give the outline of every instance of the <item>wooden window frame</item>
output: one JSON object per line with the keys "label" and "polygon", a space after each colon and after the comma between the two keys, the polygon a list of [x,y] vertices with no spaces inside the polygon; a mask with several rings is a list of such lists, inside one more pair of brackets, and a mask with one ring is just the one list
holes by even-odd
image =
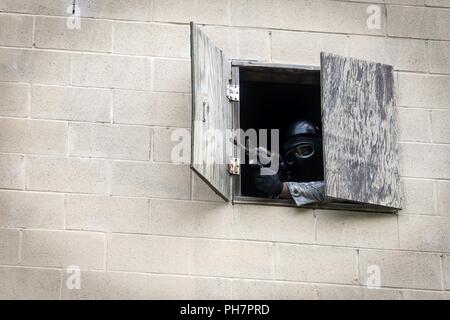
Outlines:
{"label": "wooden window frame", "polygon": [[[258,69],[290,71],[289,70],[298,72],[302,70],[309,71],[316,71],[321,72],[321,66],[314,66],[274,63],[264,62],[252,60],[231,60],[231,84],[236,85],[240,85],[240,72],[242,68],[249,69]],[[242,196],[241,189],[241,175],[232,176],[232,204],[255,205],[273,206],[282,207],[298,207],[292,199],[272,199],[246,196]],[[360,211],[384,213],[396,213],[398,210],[380,206],[363,203],[348,202],[332,201],[327,202],[318,203],[301,206],[301,208],[310,209],[321,209],[353,211]],[[240,101],[233,101],[232,108],[233,130],[240,129]],[[238,151],[235,147],[234,155],[238,158]]]}
{"label": "wooden window frame", "polygon": [[[211,130],[217,130],[223,133],[240,128],[240,105],[237,88],[229,85],[240,85],[241,70],[247,67],[245,78],[269,82],[319,84],[320,90],[324,159],[325,202],[304,206],[310,208],[386,212],[396,212],[402,208],[398,153],[395,92],[395,81],[393,66],[325,52],[320,53],[320,66],[313,66],[271,63],[247,60],[229,60],[220,48],[215,45],[196,23],[191,23],[192,115],[192,135],[191,168],[225,200],[237,203],[266,204],[284,206],[294,206],[294,201],[246,197],[241,196],[240,176],[230,175],[230,168],[237,169],[227,153],[231,150],[224,144],[209,143]],[[240,150],[235,146],[233,151],[235,158],[239,158]],[[273,74],[259,71],[272,70]],[[342,144],[343,148],[335,149]],[[255,72],[250,71],[254,67]]]}

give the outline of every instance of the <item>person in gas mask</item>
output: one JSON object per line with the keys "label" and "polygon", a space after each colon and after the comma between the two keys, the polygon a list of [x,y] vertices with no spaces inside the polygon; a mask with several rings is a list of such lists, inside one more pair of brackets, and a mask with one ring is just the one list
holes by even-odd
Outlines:
{"label": "person in gas mask", "polygon": [[277,173],[271,174],[261,174],[260,170],[256,171],[255,178],[256,188],[273,198],[292,198],[298,206],[323,201],[324,195],[322,142],[319,128],[310,121],[306,120],[298,120],[291,125],[287,130],[283,146],[281,152],[281,162],[280,169]]}

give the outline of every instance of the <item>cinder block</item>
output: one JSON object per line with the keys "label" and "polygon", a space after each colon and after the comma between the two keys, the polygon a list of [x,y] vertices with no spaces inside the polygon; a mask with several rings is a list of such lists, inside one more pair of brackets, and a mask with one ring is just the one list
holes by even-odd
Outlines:
{"label": "cinder block", "polygon": [[389,4],[409,5],[423,6],[425,4],[425,0],[385,0],[386,3]]}
{"label": "cinder block", "polygon": [[450,216],[450,182],[442,181],[438,181],[437,184],[437,191],[438,207],[438,211],[439,215],[444,216]]}
{"label": "cinder block", "polygon": [[135,300],[144,300],[147,296],[147,275],[114,272],[82,271],[80,279],[80,289],[70,289],[73,287],[66,284],[71,284],[71,274],[64,273],[64,276],[62,286],[62,298],[70,300],[126,300],[130,299]]}
{"label": "cinder block", "polygon": [[448,111],[433,110],[431,114],[431,123],[433,138],[433,143],[450,143],[450,110]]}
{"label": "cinder block", "polygon": [[347,36],[342,35],[313,33],[273,31],[272,34],[272,43],[271,47],[272,51],[272,60],[276,62],[290,63],[306,65],[320,65],[320,54],[322,51],[327,52],[332,52],[337,54],[346,55],[347,51],[348,41]]}
{"label": "cinder block", "polygon": [[70,76],[70,59],[72,53],[43,51],[36,50],[18,49],[0,48],[0,81],[25,82],[44,84],[58,84],[65,85],[69,84]]}
{"label": "cinder block", "polygon": [[153,89],[156,91],[174,92],[187,93],[191,93],[191,66],[190,61],[186,60],[176,60],[158,59],[154,59],[154,72]]}
{"label": "cinder block", "polygon": [[188,23],[191,21],[198,23],[206,24],[225,25],[229,24],[230,13],[229,10],[229,0],[219,0],[201,1],[201,2],[193,0],[153,0],[153,20],[158,21],[175,22]]}
{"label": "cinder block", "polygon": [[114,195],[133,196],[156,197],[167,198],[190,199],[190,171],[188,166],[182,165],[162,164],[123,162],[115,162],[113,165],[112,192]]}
{"label": "cinder block", "polygon": [[58,158],[36,157],[31,157],[27,159],[27,167],[28,173],[27,188],[31,190],[54,191],[82,193],[107,194],[108,189],[110,170],[109,165],[106,161],[74,158]]}
{"label": "cinder block", "polygon": [[265,240],[272,241],[278,241],[302,243],[314,243],[315,223],[315,219],[311,210],[304,210],[296,208],[278,208],[267,206],[249,206],[235,205],[233,217],[233,237],[239,239]]}
{"label": "cinder block", "polygon": [[109,270],[126,271],[151,272],[170,274],[174,273],[179,274],[188,274],[190,271],[189,263],[192,250],[191,248],[193,240],[181,238],[156,237],[150,236],[113,234],[108,244],[108,266]]}
{"label": "cinder block", "polygon": [[81,17],[91,17],[111,19],[131,20],[146,21],[151,21],[151,11],[152,1],[146,0],[97,0],[95,1],[81,0],[76,2],[79,6]]}
{"label": "cinder block", "polygon": [[206,240],[182,238],[177,238],[146,236],[113,235],[109,248],[109,265],[112,270],[135,271],[200,275],[209,276],[258,278],[272,278],[273,249],[271,244],[251,242],[244,242],[220,240]]}
{"label": "cinder block", "polygon": [[450,7],[450,3],[447,2],[449,1],[443,0],[425,0],[426,5],[431,7],[435,6],[436,7]]}
{"label": "cinder block", "polygon": [[385,11],[384,6],[378,6],[379,16],[378,15],[379,28],[369,28],[367,22],[370,16],[367,12],[368,8],[368,4],[324,0],[310,1],[303,0],[299,1],[269,0],[231,0],[231,25],[242,26],[264,27],[282,29],[294,30],[317,31],[340,33],[349,33],[379,35],[385,34]]}
{"label": "cinder block", "polygon": [[269,243],[220,240],[194,240],[192,244],[192,259],[191,272],[201,275],[230,277],[234,277],[264,279],[273,279],[274,272],[273,268],[274,254],[273,244]]}
{"label": "cinder block", "polygon": [[443,300],[444,298],[444,292],[440,291],[433,291],[413,290],[401,290],[400,292],[403,300]]}
{"label": "cinder block", "polygon": [[427,63],[426,42],[422,40],[403,39],[380,37],[373,37],[350,35],[350,56],[362,59],[384,63],[393,65],[396,70],[423,71],[427,71]]}
{"label": "cinder block", "polygon": [[318,300],[316,285],[312,284],[290,282],[251,280],[234,279],[233,282],[233,299],[238,300]]}
{"label": "cinder block", "polygon": [[104,268],[105,235],[94,233],[59,231],[44,231],[26,230],[23,232],[22,253],[22,264],[29,266],[58,267],[65,268],[72,266],[77,266],[81,269],[99,270]]}
{"label": "cinder block", "polygon": [[403,215],[399,215],[399,230],[400,248],[405,250],[424,251],[450,252],[450,218],[444,217],[432,217]]}
{"label": "cinder block", "polygon": [[103,52],[112,52],[112,22],[104,20],[79,19],[79,26],[75,27],[71,25],[67,18],[51,17],[36,17],[35,34],[35,47],[42,48],[61,49]]}
{"label": "cinder block", "polygon": [[439,254],[423,253],[410,252],[378,251],[373,251],[361,250],[359,259],[360,273],[360,285],[367,285],[373,276],[372,268],[378,267],[380,271],[381,287],[415,288],[418,289],[430,289],[441,290],[442,284],[440,262],[440,258]]}
{"label": "cinder block", "polygon": [[399,300],[401,297],[399,290],[395,290],[379,288],[370,289],[368,288],[353,286],[342,286],[330,285],[324,284],[326,285],[316,285],[316,289],[318,293],[319,299],[324,300]]}
{"label": "cinder block", "polygon": [[248,280],[234,279],[232,282],[232,300],[272,300],[274,295],[273,291],[276,284],[275,282],[269,281]]}
{"label": "cinder block", "polygon": [[[422,109],[402,108],[398,108],[398,117],[399,137],[400,141],[419,142],[431,142],[431,111]],[[422,128],[419,131],[418,128]]]}
{"label": "cinder block", "polygon": [[112,91],[105,89],[81,88],[33,85],[31,91],[32,97],[31,114],[32,118],[50,119],[69,120],[95,122],[111,122],[112,96]]}
{"label": "cinder block", "polygon": [[191,131],[187,129],[171,128],[155,128],[153,131],[153,149],[154,153],[153,158],[155,162],[167,162],[179,164],[186,164],[190,163],[191,157]]}
{"label": "cinder block", "polygon": [[299,245],[276,244],[276,271],[275,278],[281,280],[287,280],[312,282],[340,283],[345,284],[356,284],[358,280],[357,259],[357,250],[334,247],[311,246]]}
{"label": "cinder block", "polygon": [[0,116],[19,117],[25,117],[28,115],[29,103],[29,94],[30,86],[26,84],[4,83],[0,83],[0,95],[2,96],[2,100],[0,102]]}
{"label": "cinder block", "polygon": [[25,228],[29,228],[60,229],[64,228],[64,196],[57,194],[6,191],[0,191],[0,227]]}
{"label": "cinder block", "polygon": [[390,214],[362,213],[319,211],[317,214],[317,243],[332,245],[339,245],[353,247],[361,247],[380,248],[384,249],[391,248],[398,248],[397,216]]}
{"label": "cinder block", "polygon": [[[356,2],[373,3],[384,3],[384,0],[348,0],[351,2]],[[399,1],[425,1],[423,0],[396,0]],[[394,0],[386,0],[389,1],[396,1]]]}
{"label": "cinder block", "polygon": [[291,282],[286,282],[275,282],[273,290],[273,299],[282,300],[317,300],[318,298],[316,286],[312,284],[308,284]]}
{"label": "cinder block", "polygon": [[399,73],[399,80],[398,105],[406,107],[417,107],[434,108],[449,109],[450,107],[448,101],[450,101],[450,76],[433,76],[403,73]]}
{"label": "cinder block", "polygon": [[0,154],[0,187],[10,189],[23,189],[25,186],[25,161],[24,157],[20,155],[16,155]]}
{"label": "cinder block", "polygon": [[450,52],[450,43],[447,41],[428,41],[428,52],[430,64],[430,72],[435,73],[445,73],[450,74],[450,55],[446,53]]}
{"label": "cinder block", "polygon": [[270,31],[245,28],[236,28],[217,26],[205,26],[203,29],[215,45],[222,50],[229,59],[244,59],[266,61],[270,60],[271,55],[270,38]]}
{"label": "cinder block", "polygon": [[148,23],[136,23],[114,22],[114,52],[124,54],[132,54],[149,56],[186,58],[190,58],[190,31],[188,26],[176,25],[171,25]]}
{"label": "cinder block", "polygon": [[8,229],[0,229],[0,264],[18,264],[19,260],[20,232],[18,230]]}
{"label": "cinder block", "polygon": [[448,164],[448,160],[450,156],[450,146],[442,145],[419,144],[409,143],[401,143],[400,145],[401,153],[400,151],[401,158],[400,167],[403,176],[408,177],[425,178],[450,179],[450,168]]}
{"label": "cinder block", "polygon": [[173,299],[178,300],[194,299],[195,300],[223,300],[231,298],[231,280],[219,278],[191,277],[181,276],[150,275],[148,277],[148,299],[157,300]]}
{"label": "cinder block", "polygon": [[20,299],[31,300],[54,300],[59,299],[61,282],[61,271],[53,269],[24,268],[22,267],[0,267],[0,282],[2,285],[2,290],[0,290],[0,299],[16,300]]}
{"label": "cinder block", "polygon": [[214,238],[231,238],[232,207],[225,203],[220,204],[183,201],[151,200],[150,221],[150,234],[181,236],[203,237]]}
{"label": "cinder block", "polygon": [[211,187],[209,186],[194,173],[192,171],[192,194],[193,192],[192,198],[193,200],[204,201],[218,202],[223,203],[224,200],[217,194],[213,191]]}
{"label": "cinder block", "polygon": [[0,45],[4,46],[27,47],[31,47],[32,43],[33,23],[33,17],[29,16],[11,15],[0,14]]}
{"label": "cinder block", "polygon": [[6,12],[39,14],[46,15],[57,15],[64,16],[72,12],[73,6],[73,0],[63,0],[59,1],[49,0],[41,0],[37,2],[33,1],[25,0],[4,0],[0,2],[0,12]]}
{"label": "cinder block", "polygon": [[147,233],[149,225],[149,203],[148,199],[95,196],[66,195],[66,229],[114,232],[137,233]]}
{"label": "cinder block", "polygon": [[399,6],[387,6],[387,15],[388,35],[399,37],[406,37],[439,40],[450,40],[450,14],[449,10],[436,8],[413,7]]}
{"label": "cinder block", "polygon": [[174,127],[187,128],[191,126],[191,106],[192,102],[191,95],[175,93],[160,93],[132,91],[114,90],[114,123],[135,124],[150,125]]}
{"label": "cinder block", "polygon": [[20,153],[45,154],[48,155],[60,155],[65,154],[66,150],[67,132],[67,124],[63,122],[51,121],[24,120],[20,119],[0,119],[0,151]]}
{"label": "cinder block", "polygon": [[444,286],[446,290],[449,290],[450,288],[450,254],[449,256],[448,254],[443,256],[443,266],[444,282]]}
{"label": "cinder block", "polygon": [[71,123],[69,126],[69,154],[73,156],[107,158],[137,160],[149,160],[150,152],[150,129],[146,127],[126,126],[79,123]]}
{"label": "cinder block", "polygon": [[91,54],[78,54],[73,56],[72,63],[72,84],[79,86],[88,86],[106,88],[112,88],[135,89],[140,90],[151,89],[151,60],[148,58],[119,56],[113,55]]}
{"label": "cinder block", "polygon": [[435,208],[435,200],[434,183],[432,180],[414,179],[405,178],[402,179],[403,187],[403,208],[402,213],[422,214],[427,215],[434,215],[436,211]]}
{"label": "cinder block", "polygon": [[[305,1],[290,2],[283,5],[281,1],[269,1],[265,0],[261,1],[253,0],[249,1],[237,0],[231,0],[231,25],[236,26],[270,27],[276,28],[302,30],[304,29],[304,25],[301,21],[305,19],[306,13],[306,6]],[[298,20],[292,19],[296,14]]]}

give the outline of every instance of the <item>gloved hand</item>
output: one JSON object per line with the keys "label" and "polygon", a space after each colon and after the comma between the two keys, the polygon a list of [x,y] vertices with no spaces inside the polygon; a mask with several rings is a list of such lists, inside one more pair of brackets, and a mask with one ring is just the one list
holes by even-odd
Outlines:
{"label": "gloved hand", "polygon": [[277,196],[282,193],[283,189],[283,184],[280,180],[278,174],[274,172],[269,172],[268,176],[266,171],[266,175],[262,175],[260,170],[258,170],[255,174],[255,184],[257,189],[271,196]]}

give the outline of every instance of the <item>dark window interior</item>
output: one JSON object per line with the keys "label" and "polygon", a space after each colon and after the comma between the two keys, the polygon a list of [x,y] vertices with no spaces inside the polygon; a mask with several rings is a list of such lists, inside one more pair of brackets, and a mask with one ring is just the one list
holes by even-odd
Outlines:
{"label": "dark window interior", "polygon": [[[254,67],[240,67],[240,126],[244,131],[250,128],[259,129],[280,129],[280,148],[283,143],[283,139],[287,127],[297,119],[309,119],[321,127],[321,117],[320,70],[305,70],[281,69]],[[265,198],[265,194],[258,191],[254,185],[254,169],[244,164],[241,168],[241,196]],[[270,142],[270,132],[268,136]]]}

